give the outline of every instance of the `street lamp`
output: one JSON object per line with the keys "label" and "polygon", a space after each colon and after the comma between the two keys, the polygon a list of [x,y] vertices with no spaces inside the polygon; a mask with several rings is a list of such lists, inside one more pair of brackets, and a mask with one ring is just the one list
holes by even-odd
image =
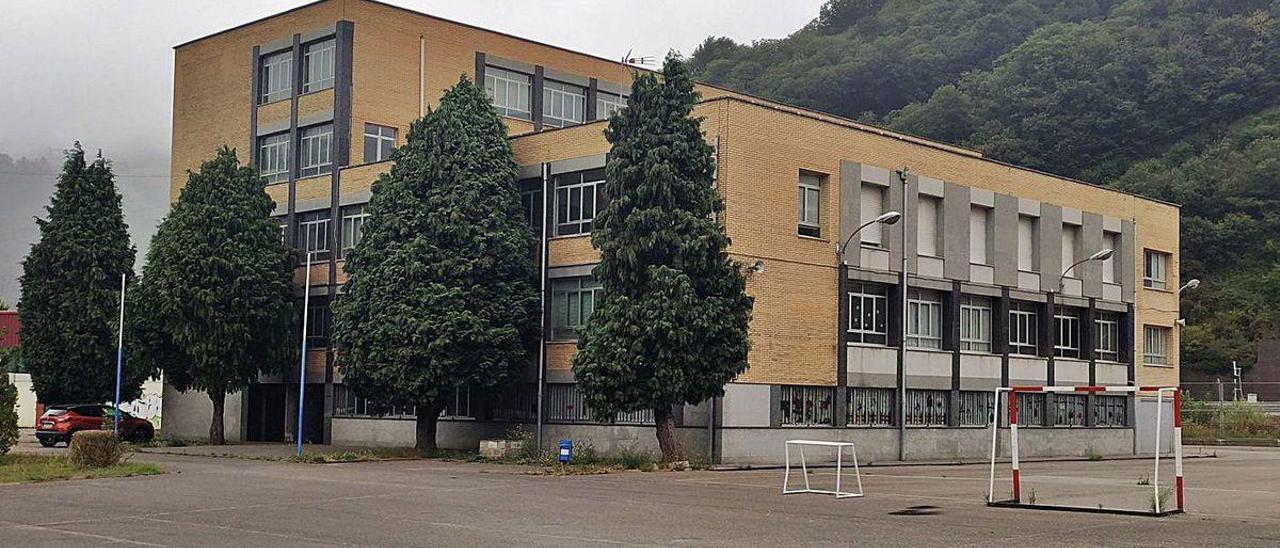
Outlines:
{"label": "street lamp", "polygon": [[1191,279],[1178,289],[1179,294],[1185,290],[1190,289],[1196,289],[1200,284],[1200,279]]}
{"label": "street lamp", "polygon": [[1075,263],[1065,269],[1060,276],[1058,282],[1058,292],[1061,293],[1064,288],[1063,286],[1065,277],[1071,270],[1083,263],[1093,261],[1104,261],[1110,258],[1113,254],[1113,250],[1109,248],[1103,249],[1086,258]]}
{"label": "street lamp", "polygon": [[864,223],[852,232],[846,239],[837,249],[837,254],[841,259],[843,265],[843,255],[854,236],[867,227],[873,224],[877,224],[894,225],[902,218],[902,214],[896,211],[889,211],[871,220]]}

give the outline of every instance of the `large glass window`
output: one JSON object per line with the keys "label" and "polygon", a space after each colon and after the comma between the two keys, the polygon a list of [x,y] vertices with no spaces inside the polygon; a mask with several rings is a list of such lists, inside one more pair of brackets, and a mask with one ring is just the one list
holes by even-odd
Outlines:
{"label": "large glass window", "polygon": [[[860,189],[860,212],[861,218],[864,223],[877,218],[884,213],[885,205],[886,188],[881,186],[863,182]],[[882,247],[886,244],[883,240],[883,225],[879,223],[872,223],[861,230],[859,234],[861,245],[872,247]]]}
{"label": "large glass window", "polygon": [[287,181],[289,176],[289,133],[280,133],[257,138],[259,151],[257,160],[260,175],[266,184],[278,183]]}
{"label": "large glass window", "polygon": [[596,111],[596,115],[597,119],[607,119],[627,105],[627,97],[607,92],[597,92]]}
{"label": "large glass window", "polygon": [[313,298],[309,304],[307,315],[307,345],[309,349],[325,348],[329,346],[332,322],[328,299]]}
{"label": "large glass window", "polygon": [[1166,270],[1169,255],[1165,253],[1151,250],[1146,250],[1144,254],[1144,287],[1156,289],[1165,289],[1167,285]]}
{"label": "large glass window", "polygon": [[342,209],[341,246],[341,252],[343,256],[351,249],[357,246],[363,238],[363,228],[369,216],[366,203],[359,205],[347,206]]}
{"label": "large glass window", "polygon": [[519,180],[522,213],[525,221],[533,230],[535,235],[541,234],[542,230],[543,209],[541,185],[541,179],[534,178]]}
{"label": "large glass window", "polygon": [[1055,306],[1055,327],[1057,334],[1054,346],[1055,356],[1074,358],[1079,358],[1081,354],[1081,315],[1079,309],[1061,306]]}
{"label": "large glass window", "polygon": [[586,171],[563,174],[554,176],[554,183],[556,190],[556,235],[585,234],[591,232],[594,218],[604,207],[607,202],[603,194],[605,178],[604,169],[596,169]]}
{"label": "large glass window", "polygon": [[1012,354],[1037,356],[1038,305],[1034,303],[1018,301],[1014,301],[1010,303],[1009,320],[1009,352]]}
{"label": "large glass window", "polygon": [[329,39],[305,45],[303,56],[304,77],[303,92],[310,92],[330,88],[334,86],[335,60],[335,39]]}
{"label": "large glass window", "polygon": [[561,127],[583,123],[585,118],[586,102],[586,89],[579,86],[555,81],[543,80],[543,124],[552,127]]}
{"label": "large glass window", "polygon": [[259,73],[259,103],[263,104],[288,98],[292,93],[292,64],[293,54],[291,50],[262,56],[260,60]]}
{"label": "large glass window", "polygon": [[820,211],[821,207],[821,197],[822,177],[816,174],[802,172],[799,176],[798,195],[798,234],[806,236],[821,237]]}
{"label": "large glass window", "polygon": [[992,309],[989,297],[965,295],[961,297],[960,318],[960,349],[966,351],[991,352]]}
{"label": "large glass window", "polygon": [[307,177],[330,173],[332,169],[332,160],[331,156],[332,148],[333,128],[332,124],[322,124],[301,129],[299,173],[300,177]]}
{"label": "large glass window", "polygon": [[921,289],[911,289],[908,293],[908,309],[906,342],[908,346],[922,348],[942,349],[942,293]]}
{"label": "large glass window", "polygon": [[938,228],[941,224],[941,198],[921,194],[918,198],[917,205],[917,254],[926,256],[941,257],[942,249]]}
{"label": "large glass window", "polygon": [[1119,317],[1117,313],[1099,312],[1095,319],[1094,334],[1094,347],[1095,355],[1098,360],[1113,361],[1119,361]]}
{"label": "large glass window", "polygon": [[861,282],[851,282],[848,295],[849,309],[848,340],[852,342],[887,345],[888,291],[887,286],[880,284]]}
{"label": "large glass window", "polygon": [[992,257],[991,249],[993,244],[992,224],[990,220],[992,213],[991,209],[976,205],[971,207],[970,214],[970,253],[969,259],[971,264],[990,265]]}
{"label": "large glass window", "polygon": [[532,79],[530,75],[490,66],[485,66],[485,88],[493,102],[496,110],[501,115],[527,120],[532,120],[531,107]]}
{"label": "large glass window", "polygon": [[397,128],[367,123],[364,126],[364,163],[371,163],[390,159],[397,141]]}
{"label": "large glass window", "polygon": [[579,330],[585,327],[602,292],[601,284],[590,277],[576,277],[552,280],[552,328],[551,339],[556,340],[573,340],[577,338]]}
{"label": "large glass window", "polygon": [[1144,364],[1163,365],[1168,365],[1167,350],[1167,340],[1170,329],[1165,327],[1151,326],[1144,326]]}
{"label": "large glass window", "polygon": [[1018,223],[1017,243],[1018,247],[1018,270],[1030,272],[1039,272],[1038,248],[1038,219],[1030,216],[1019,216]]}
{"label": "large glass window", "polygon": [[305,253],[314,253],[312,261],[327,259],[329,255],[329,231],[330,215],[328,209],[299,214],[299,249]]}

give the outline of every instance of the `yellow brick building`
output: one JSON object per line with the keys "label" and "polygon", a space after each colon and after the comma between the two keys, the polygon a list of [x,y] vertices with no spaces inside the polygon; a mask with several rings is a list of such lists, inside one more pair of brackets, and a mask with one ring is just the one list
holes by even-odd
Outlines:
{"label": "yellow brick building", "polygon": [[[985,452],[981,427],[989,424],[994,388],[1013,385],[1172,385],[1178,380],[1178,210],[1175,206],[1003,163],[972,151],[700,84],[704,136],[716,148],[717,186],[725,199],[724,225],[755,300],[749,369],[715,401],[686,406],[679,415],[685,439],[723,461],[752,462],[774,460],[780,440],[803,428],[806,437],[861,440],[871,458],[944,458]],[[372,182],[389,167],[390,148],[403,144],[407,128],[464,74],[486,86],[511,134],[528,220],[538,236],[547,306],[542,358],[523,381],[502,394],[457,393],[446,412],[441,444],[466,447],[517,422],[541,422],[548,436],[591,437],[598,448],[653,443],[643,412],[605,425],[589,422],[573,384],[574,329],[585,322],[598,289],[590,275],[598,256],[589,242],[591,218],[601,203],[607,113],[624,105],[632,69],[612,61],[367,0],[324,0],[176,46],[171,200],[178,197],[187,173],[225,143],[263,172],[287,241],[317,258],[311,268],[313,352],[308,355],[307,439],[348,444],[409,444],[414,430],[404,411],[347,392],[327,344],[328,303],[341,296],[344,251],[358,241]],[[1142,437],[1141,402],[1122,396],[1057,396],[1028,400],[1027,425],[1045,427],[1031,437],[1029,454],[1080,453],[1082,443],[1104,452],[1135,451]],[[229,405],[229,438],[268,440],[290,438],[296,373],[261,380]],[[167,391],[166,429],[204,428],[208,414],[196,397]],[[892,211],[899,222],[859,226]],[[1104,249],[1112,250],[1107,259],[1087,260]]]}

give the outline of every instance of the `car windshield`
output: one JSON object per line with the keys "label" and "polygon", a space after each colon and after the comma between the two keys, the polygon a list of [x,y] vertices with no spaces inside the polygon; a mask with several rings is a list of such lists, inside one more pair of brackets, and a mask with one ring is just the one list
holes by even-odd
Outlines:
{"label": "car windshield", "polygon": [[97,417],[103,416],[103,408],[100,406],[84,406],[75,408],[75,413],[82,416]]}
{"label": "car windshield", "polygon": [[68,411],[67,409],[59,408],[52,408],[45,411],[44,416],[57,416],[66,414]]}

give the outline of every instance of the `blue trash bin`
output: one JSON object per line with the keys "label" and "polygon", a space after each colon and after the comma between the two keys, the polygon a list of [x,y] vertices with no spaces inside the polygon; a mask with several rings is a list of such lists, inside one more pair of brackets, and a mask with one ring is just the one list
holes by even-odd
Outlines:
{"label": "blue trash bin", "polygon": [[572,455],[572,441],[567,439],[563,439],[558,441],[558,461],[561,463],[566,463],[570,462]]}

